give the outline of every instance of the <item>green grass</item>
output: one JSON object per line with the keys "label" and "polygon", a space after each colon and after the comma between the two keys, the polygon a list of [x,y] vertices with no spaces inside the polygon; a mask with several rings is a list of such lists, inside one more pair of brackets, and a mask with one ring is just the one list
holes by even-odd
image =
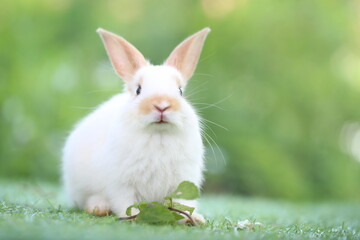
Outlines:
{"label": "green grass", "polygon": [[[128,222],[118,222],[114,216],[104,217],[94,217],[77,210],[67,207],[60,188],[55,185],[41,183],[0,181],[0,239],[134,239],[212,239],[331,239],[360,239],[360,204],[356,202],[293,203],[285,201],[239,197],[239,196],[221,196],[210,195],[201,197],[200,211],[208,218],[208,223],[204,226],[199,227],[175,226],[158,226],[144,225]],[[260,221],[265,226],[251,229],[240,230],[235,227],[237,220]]]}

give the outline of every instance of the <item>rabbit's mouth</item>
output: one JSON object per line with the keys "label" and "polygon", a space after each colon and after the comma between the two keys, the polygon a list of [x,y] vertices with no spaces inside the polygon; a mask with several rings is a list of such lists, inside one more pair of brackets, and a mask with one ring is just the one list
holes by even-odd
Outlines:
{"label": "rabbit's mouth", "polygon": [[168,116],[165,116],[167,115],[163,112],[160,112],[159,116],[157,117],[157,121],[154,123],[159,124],[164,124],[169,123],[168,120]]}
{"label": "rabbit's mouth", "polygon": [[152,115],[149,116],[147,124],[160,127],[160,128],[164,128],[168,126],[172,126],[180,124],[179,123],[178,119],[177,121],[177,114],[169,111],[163,112],[156,111],[158,112],[153,112]]}
{"label": "rabbit's mouth", "polygon": [[154,123],[159,124],[167,124],[168,122],[163,120],[162,118],[160,121]]}

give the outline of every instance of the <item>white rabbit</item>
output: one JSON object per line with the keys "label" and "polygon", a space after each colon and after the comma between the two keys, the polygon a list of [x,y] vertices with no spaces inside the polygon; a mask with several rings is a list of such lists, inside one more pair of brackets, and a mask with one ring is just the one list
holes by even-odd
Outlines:
{"label": "white rabbit", "polygon": [[[136,201],[146,200],[153,201],[162,201],[165,196],[173,192],[181,181],[185,180],[193,182],[200,188],[202,183],[204,166],[203,159],[204,148],[202,143],[199,119],[191,105],[182,96],[186,83],[193,74],[201,52],[204,41],[210,29],[205,28],[186,39],[175,48],[163,65],[157,66],[151,65],[135,47],[121,37],[102,29],[97,30],[103,40],[107,53],[116,72],[125,82],[124,93],[116,95],[100,106],[81,121],[77,125],[68,138],[63,151],[63,179],[66,192],[72,203],[78,207],[98,216],[106,215],[112,212],[121,217],[126,216],[125,209]],[[199,222],[203,222],[204,218],[199,214],[195,213],[194,218]],[[187,205],[195,207],[196,201],[182,201]]]}

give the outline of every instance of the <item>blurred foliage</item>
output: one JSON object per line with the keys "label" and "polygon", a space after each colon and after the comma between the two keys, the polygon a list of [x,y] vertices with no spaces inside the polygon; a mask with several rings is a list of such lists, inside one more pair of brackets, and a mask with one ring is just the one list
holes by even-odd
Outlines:
{"label": "blurred foliage", "polygon": [[360,164],[355,155],[360,147],[360,48],[360,3],[355,0],[342,1],[332,0],[273,1],[267,0],[176,0],[172,1],[152,0],[91,1],[87,0],[20,0],[16,1],[4,0],[0,9],[0,176],[4,178],[24,178],[58,180],[62,145],[66,136],[76,122],[104,100],[121,90],[122,84],[112,70],[99,37],[94,31],[99,27],[118,33],[130,41],[148,58],[155,64],[160,64],[175,46],[187,36],[208,25],[213,30],[207,40],[197,71],[187,90],[188,97],[206,121],[208,171],[205,191],[225,192],[295,199],[312,199],[325,198],[360,199]]}

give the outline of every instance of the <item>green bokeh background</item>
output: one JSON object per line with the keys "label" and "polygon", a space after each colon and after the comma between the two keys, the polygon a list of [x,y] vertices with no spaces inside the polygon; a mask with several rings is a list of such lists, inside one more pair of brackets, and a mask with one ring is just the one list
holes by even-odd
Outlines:
{"label": "green bokeh background", "polygon": [[135,45],[153,64],[160,64],[177,44],[187,36],[207,26],[212,28],[196,72],[185,94],[206,120],[207,169],[204,192],[228,192],[251,196],[261,196],[299,200],[318,199],[360,199],[360,3],[355,0],[342,1],[332,0],[201,0],[151,0],[92,1],[88,0],[6,0],[0,4],[0,178],[59,181],[61,150],[64,140],[74,124],[99,104],[122,89],[122,82],[112,70],[99,37],[94,31],[99,27],[118,33]]}

